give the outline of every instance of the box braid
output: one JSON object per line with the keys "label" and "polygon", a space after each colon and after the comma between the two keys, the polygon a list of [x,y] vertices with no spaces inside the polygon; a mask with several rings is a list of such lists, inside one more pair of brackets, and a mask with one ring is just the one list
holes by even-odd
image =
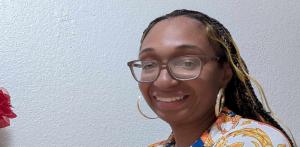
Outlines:
{"label": "box braid", "polygon": [[[264,93],[262,88],[258,82],[253,78],[249,76],[249,72],[245,63],[239,53],[238,49],[233,40],[231,36],[229,31],[219,22],[215,19],[208,16],[200,12],[196,11],[181,9],[183,10],[176,10],[170,13],[163,16],[157,18],[152,21],[144,31],[141,40],[141,44],[150,30],[152,29],[155,24],[163,20],[179,16],[184,16],[192,18],[197,20],[204,24],[206,27],[207,34],[209,41],[215,49],[218,49],[217,53],[221,60],[222,63],[227,62],[230,64],[234,74],[233,74],[232,78],[225,89],[225,95],[228,99],[227,98],[225,102],[225,106],[232,110],[243,117],[267,123],[275,127],[281,131],[288,139],[291,145],[294,146],[291,137],[286,132],[272,116],[271,111],[266,101]],[[265,106],[265,109],[264,107],[257,97],[250,81],[251,80],[257,86]]]}

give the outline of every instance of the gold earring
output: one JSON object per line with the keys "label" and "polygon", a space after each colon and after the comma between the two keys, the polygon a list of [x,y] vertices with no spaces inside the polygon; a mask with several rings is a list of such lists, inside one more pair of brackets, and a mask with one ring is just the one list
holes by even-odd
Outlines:
{"label": "gold earring", "polygon": [[221,88],[218,93],[215,106],[215,113],[216,117],[218,117],[222,110],[224,105],[225,99],[224,93],[224,89],[222,88]]}
{"label": "gold earring", "polygon": [[137,100],[137,107],[140,114],[144,117],[148,119],[156,119],[159,117],[150,117],[146,115],[141,111],[140,106],[141,96],[139,96]]}

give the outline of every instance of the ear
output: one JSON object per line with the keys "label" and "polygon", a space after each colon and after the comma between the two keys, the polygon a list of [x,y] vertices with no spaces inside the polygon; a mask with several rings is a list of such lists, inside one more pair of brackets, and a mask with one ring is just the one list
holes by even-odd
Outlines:
{"label": "ear", "polygon": [[227,62],[225,63],[223,63],[223,75],[221,83],[221,87],[226,87],[227,85],[230,81],[232,77],[233,72],[231,67],[229,63]]}

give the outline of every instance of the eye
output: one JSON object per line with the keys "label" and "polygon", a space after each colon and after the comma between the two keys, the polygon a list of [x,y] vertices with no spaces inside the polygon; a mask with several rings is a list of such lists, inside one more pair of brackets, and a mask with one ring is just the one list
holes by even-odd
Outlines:
{"label": "eye", "polygon": [[192,61],[186,60],[188,61],[184,61],[183,64],[183,66],[188,67],[192,67],[196,64]]}
{"label": "eye", "polygon": [[187,68],[196,66],[196,62],[192,60],[188,59],[183,59],[185,60],[181,60],[177,62],[176,62],[175,66],[180,67],[186,67]]}
{"label": "eye", "polygon": [[139,63],[135,63],[131,65],[136,68],[141,68],[143,66]]}
{"label": "eye", "polygon": [[142,65],[142,69],[145,70],[149,70],[153,69],[157,67],[157,64],[153,62],[143,62]]}
{"label": "eye", "polygon": [[176,59],[176,60],[172,62],[172,67],[173,67],[177,70],[192,70],[197,69],[200,65],[199,60],[198,62],[197,58],[193,59],[195,58],[179,58],[181,59]]}

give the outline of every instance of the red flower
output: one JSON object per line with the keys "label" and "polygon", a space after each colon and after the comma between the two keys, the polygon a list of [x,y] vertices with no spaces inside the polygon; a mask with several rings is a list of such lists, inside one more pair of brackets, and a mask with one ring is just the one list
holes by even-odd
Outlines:
{"label": "red flower", "polygon": [[8,93],[5,89],[1,88],[0,89],[0,128],[2,128],[6,127],[10,125],[10,120],[8,119],[16,118],[17,116],[11,109],[12,105],[11,107],[10,101],[10,97]]}

